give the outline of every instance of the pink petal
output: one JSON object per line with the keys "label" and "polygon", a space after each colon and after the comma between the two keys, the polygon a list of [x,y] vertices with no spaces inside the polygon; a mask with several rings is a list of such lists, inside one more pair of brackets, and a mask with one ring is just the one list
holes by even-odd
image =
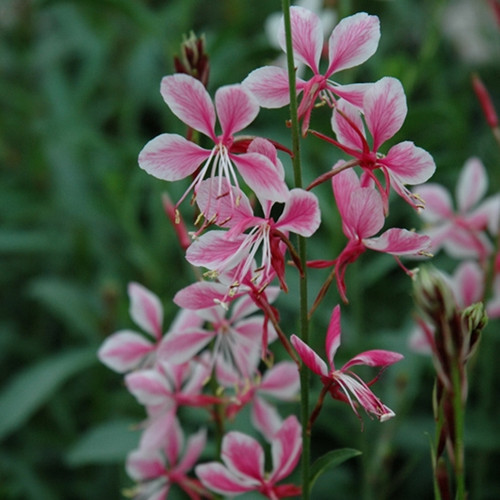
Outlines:
{"label": "pink petal", "polygon": [[259,392],[267,394],[283,400],[290,399],[296,396],[300,387],[300,380],[297,366],[294,362],[288,361],[282,361],[275,365],[265,373],[259,388]]}
{"label": "pink petal", "polygon": [[493,246],[491,242],[484,232],[476,232],[466,228],[455,226],[450,229],[447,234],[447,238],[442,242],[443,246],[448,254],[453,257],[458,259],[471,258],[475,258],[484,259],[493,252]]}
{"label": "pink petal", "polygon": [[354,190],[351,194],[349,203],[343,217],[343,226],[347,229],[346,236],[353,234],[359,239],[367,238],[377,233],[383,226],[385,221],[383,203],[379,192],[372,188],[367,187]]}
{"label": "pink petal", "polygon": [[184,435],[180,426],[178,419],[174,417],[172,412],[172,417],[169,423],[168,428],[168,432],[164,449],[166,459],[170,469],[177,465],[181,451],[184,446]]}
{"label": "pink petal", "polygon": [[473,261],[463,261],[456,270],[453,277],[454,285],[452,289],[460,307],[466,307],[482,300],[484,292],[484,285],[485,279],[483,271],[477,262]]}
{"label": "pink petal", "polygon": [[434,174],[436,167],[432,156],[425,150],[416,146],[411,141],[405,141],[392,147],[385,158],[379,162],[389,167],[391,174],[396,174],[400,181],[405,184],[414,185],[424,183]]}
{"label": "pink petal", "polygon": [[210,308],[223,300],[227,294],[227,286],[222,284],[208,281],[202,281],[191,284],[177,292],[173,299],[174,303],[180,307],[187,309],[196,310]]}
{"label": "pink petal", "polygon": [[139,155],[138,161],[141,168],[151,175],[157,178],[168,181],[176,181],[184,178],[190,175],[204,162],[208,159],[210,152],[187,140],[180,135],[172,134],[161,134],[147,143],[142,150]]}
{"label": "pink petal", "polygon": [[129,477],[136,481],[141,482],[145,480],[149,480],[160,477],[165,473],[165,465],[163,464],[161,455],[158,450],[150,451],[152,450],[137,449],[128,454],[126,462],[126,470]]}
{"label": "pink petal", "polygon": [[177,470],[182,472],[186,472],[190,470],[197,463],[202,452],[205,447],[206,443],[206,438],[207,434],[205,429],[200,429],[197,433],[190,436],[187,441],[186,448],[185,452],[182,459],[177,466]]}
{"label": "pink petal", "polygon": [[397,79],[390,77],[385,77],[376,82],[366,91],[363,106],[366,122],[369,130],[373,138],[373,150],[377,151],[380,145],[393,136],[401,127],[405,119],[407,112],[406,97],[401,83]]}
{"label": "pink petal", "polygon": [[157,339],[160,339],[162,335],[163,313],[163,308],[158,297],[140,284],[132,282],[128,286],[128,293],[131,301],[129,313],[134,322],[144,330],[152,335]]}
{"label": "pink petal", "polygon": [[358,365],[365,365],[374,367],[377,366],[383,366],[383,367],[391,365],[403,359],[404,356],[396,352],[384,350],[369,350],[359,354],[353,358],[342,367],[341,371],[344,372],[353,366]]}
{"label": "pink petal", "polygon": [[260,137],[256,137],[250,144],[246,152],[253,153],[259,153],[265,156],[270,159],[273,164],[278,172],[281,178],[285,179],[285,173],[283,165],[278,157],[277,150],[273,143],[266,139]]}
{"label": "pink petal", "polygon": [[224,138],[229,138],[234,134],[242,130],[254,121],[259,112],[259,104],[249,91],[248,93],[242,85],[231,85],[219,88],[215,95],[215,104],[219,121],[220,122]]}
{"label": "pink petal", "polygon": [[215,109],[208,93],[203,85],[200,81],[189,75],[185,74],[175,74],[163,77],[161,84],[161,93],[166,103],[177,117],[185,123],[196,130],[201,132],[216,141],[214,130],[216,118]]}
{"label": "pink petal", "polygon": [[[346,214],[349,209],[351,194],[355,190],[361,187],[360,181],[357,175],[353,169],[347,169],[339,173],[332,177],[332,188],[339,212],[343,221],[344,221]],[[351,226],[343,228],[345,233],[350,239],[356,236],[355,232],[351,232]],[[333,167],[334,170],[346,162],[342,160],[339,160]]]}
{"label": "pink petal", "polygon": [[[296,6],[290,7],[290,15],[293,51],[296,60],[305,64],[311,68],[316,75],[319,71],[318,67],[323,45],[323,31],[319,17],[313,12],[307,9]],[[284,25],[282,22],[278,35],[278,40],[282,48],[286,53],[286,46]]]}
{"label": "pink petal", "polygon": [[331,369],[334,369],[334,357],[337,350],[340,345],[341,341],[341,326],[340,322],[341,314],[340,307],[338,304],[333,310],[327,332],[325,345],[326,347],[326,352],[328,361],[330,364]]}
{"label": "pink petal", "polygon": [[456,198],[458,207],[461,213],[467,212],[472,208],[485,196],[488,186],[487,174],[483,164],[478,158],[469,158],[466,162],[460,174],[457,184]]}
{"label": "pink petal", "polygon": [[253,70],[241,84],[250,91],[256,98],[260,106],[266,108],[280,108],[289,104],[290,100],[288,74],[285,69],[273,66],[267,66]]}
{"label": "pink petal", "polygon": [[466,219],[468,224],[475,229],[483,229],[488,228],[491,235],[495,235],[499,232],[500,210],[500,195],[497,194],[490,197],[485,200],[475,209],[467,214]]}
{"label": "pink petal", "polygon": [[196,330],[194,331],[185,331],[169,333],[162,341],[158,350],[158,356],[163,360],[176,364],[180,364],[190,360],[209,343],[214,336],[214,331]]}
{"label": "pink petal", "polygon": [[332,114],[331,126],[337,137],[337,140],[343,145],[349,148],[362,152],[365,138],[364,127],[359,109],[345,100],[339,100],[337,105]]}
{"label": "pink petal", "polygon": [[172,419],[175,418],[176,406],[174,401],[170,399],[168,407],[164,405],[160,405],[160,413],[151,418],[147,421],[147,425],[143,430],[139,445],[140,449],[146,450],[152,452],[164,446],[168,438],[168,431],[171,425]]}
{"label": "pink petal", "polygon": [[229,269],[239,262],[238,256],[236,254],[245,238],[244,236],[228,240],[225,231],[213,230],[204,234],[193,242],[187,250],[186,254],[186,258],[190,264],[199,267],[203,266],[209,269],[218,269],[220,268]]}
{"label": "pink petal", "polygon": [[234,163],[247,185],[253,190],[260,200],[264,199],[276,202],[284,202],[287,200],[289,191],[287,186],[279,171],[267,157],[258,153],[248,153],[244,154],[230,154],[230,158]]}
{"label": "pink petal", "polygon": [[301,426],[296,417],[292,415],[285,420],[281,428],[274,437],[272,444],[272,450],[273,470],[270,477],[270,481],[277,482],[286,477],[291,473],[299,461],[302,450]]}
{"label": "pink petal", "polygon": [[295,335],[293,334],[290,339],[290,341],[304,363],[315,373],[321,376],[328,376],[328,369],[326,364],[311,348]]}
{"label": "pink petal", "polygon": [[236,495],[256,489],[259,483],[243,478],[236,477],[219,462],[210,462],[210,463],[199,465],[195,468],[195,473],[205,487],[211,490],[224,495]]}
{"label": "pink petal", "polygon": [[98,353],[98,357],[101,362],[116,372],[122,373],[135,369],[147,355],[154,350],[154,345],[142,336],[132,331],[124,330],[115,333],[106,339],[99,349]]}
{"label": "pink petal", "polygon": [[420,196],[425,201],[425,209],[420,212],[420,214],[425,221],[431,223],[436,223],[441,221],[445,221],[452,218],[454,214],[451,197],[448,191],[440,185],[432,183],[429,183],[416,189],[414,192]]}
{"label": "pink petal", "polygon": [[370,87],[373,83],[359,83],[343,85],[337,84],[333,84],[331,81],[328,88],[335,94],[356,107],[361,110],[363,105],[364,100],[364,96],[366,92]]}
{"label": "pink petal", "polygon": [[264,477],[264,453],[262,448],[258,442],[253,438],[240,432],[233,431],[226,434],[223,439],[221,457],[224,463],[233,474],[241,475],[244,479],[251,479],[259,481]]}
{"label": "pink petal", "polygon": [[405,229],[391,228],[378,237],[362,240],[366,247],[376,251],[388,253],[394,255],[417,255],[428,251],[430,247],[431,241],[428,236],[419,234]]}
{"label": "pink petal", "polygon": [[125,383],[129,392],[131,392],[141,404],[148,405],[162,404],[168,396],[168,390],[165,384],[164,379],[161,374],[156,371],[151,369],[152,370],[143,370],[130,373],[125,378]]}
{"label": "pink petal", "polygon": [[204,321],[197,313],[193,311],[187,309],[180,309],[174,318],[170,326],[169,331],[172,332],[178,332],[187,330],[193,328],[199,328],[203,325]]}
{"label": "pink petal", "polygon": [[329,49],[329,67],[326,73],[329,76],[336,72],[362,64],[364,62],[374,54],[377,49],[380,36],[379,18],[362,12],[342,19],[334,29],[328,41]]}
{"label": "pink petal", "polygon": [[313,193],[297,188],[291,190],[289,199],[285,204],[283,212],[275,226],[282,231],[288,231],[293,232],[305,237],[311,236],[319,227],[321,220],[321,215],[317,198]]}
{"label": "pink petal", "polygon": [[274,436],[281,426],[283,422],[275,406],[269,403],[263,399],[257,396],[255,396],[252,402],[251,415],[251,420],[254,427],[263,434],[267,441],[271,442]]}

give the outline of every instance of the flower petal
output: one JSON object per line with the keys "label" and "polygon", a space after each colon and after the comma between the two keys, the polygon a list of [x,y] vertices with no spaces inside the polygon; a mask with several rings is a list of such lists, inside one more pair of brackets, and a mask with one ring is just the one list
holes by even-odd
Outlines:
{"label": "flower petal", "polygon": [[206,444],[206,438],[207,434],[206,429],[200,429],[198,432],[190,436],[187,441],[185,452],[182,459],[177,466],[177,470],[182,472],[186,472],[190,470],[197,462]]}
{"label": "flower petal", "polygon": [[342,145],[361,152],[364,148],[365,135],[364,132],[364,127],[361,116],[360,110],[350,103],[343,99],[340,99],[332,114],[331,124],[332,128],[336,135],[338,140]]}
{"label": "flower petal", "polygon": [[425,209],[420,212],[421,217],[427,222],[433,224],[450,219],[454,216],[451,196],[445,188],[438,184],[432,183],[431,182],[414,190],[415,193],[425,201]]}
{"label": "flower petal", "polygon": [[395,173],[402,183],[413,185],[424,183],[435,173],[436,166],[432,157],[428,152],[421,148],[416,146],[410,141],[405,141],[392,147],[385,158],[379,162],[385,165],[390,169],[390,174]]}
{"label": "flower petal", "polygon": [[158,356],[163,360],[176,364],[184,363],[190,360],[209,343],[214,336],[214,331],[199,330],[172,332],[165,336],[158,349]]}
{"label": "flower petal", "polygon": [[301,426],[296,417],[292,415],[283,422],[282,428],[276,434],[272,443],[272,454],[273,468],[269,480],[272,482],[277,482],[286,477],[293,471],[299,460],[302,450]]}
{"label": "flower petal", "polygon": [[129,373],[125,378],[125,383],[128,389],[136,398],[140,404],[149,405],[162,404],[168,397],[168,390],[165,384],[164,378],[155,370],[149,369],[147,370],[142,370]]}
{"label": "flower petal", "polygon": [[321,220],[321,215],[317,198],[313,193],[297,188],[290,191],[290,196],[276,225],[282,231],[290,231],[305,237],[311,236],[319,227]]}
{"label": "flower petal", "polygon": [[263,393],[273,396],[279,399],[286,400],[295,397],[300,387],[300,380],[297,366],[294,362],[288,361],[282,361],[275,365],[264,374],[263,378],[258,390]]}
{"label": "flower petal", "polygon": [[115,333],[106,339],[99,349],[98,353],[98,357],[101,362],[113,370],[120,373],[124,373],[137,367],[144,358],[155,349],[153,344],[141,335],[129,330],[124,330]]}
{"label": "flower petal", "polygon": [[328,369],[326,364],[316,353],[313,349],[312,349],[299,338],[293,334],[290,339],[290,341],[304,363],[315,373],[321,376],[328,376]]}
{"label": "flower petal", "polygon": [[386,350],[369,350],[361,353],[354,357],[342,367],[341,371],[345,372],[347,370],[351,367],[356,365],[379,366],[385,367],[393,364],[405,358],[402,354]]}
{"label": "flower petal", "polygon": [[367,238],[377,233],[383,226],[385,221],[383,203],[379,192],[370,187],[363,187],[354,190],[351,194],[347,208],[343,216],[342,221],[346,236],[350,237],[355,234],[356,239],[362,239]]}
{"label": "flower petal", "polygon": [[[323,44],[323,31],[321,21],[317,15],[310,10],[296,6],[290,7],[290,16],[292,39],[293,53],[296,60],[305,64],[311,68],[315,74],[319,73],[318,67],[321,55]],[[281,23],[278,33],[278,40],[282,48],[286,53],[286,45],[284,23]]]}
{"label": "flower petal", "polygon": [[328,42],[329,48],[329,66],[326,74],[329,76],[338,71],[356,66],[364,62],[374,54],[377,49],[380,37],[380,25],[378,17],[362,12],[342,19],[333,30]]}
{"label": "flower petal", "polygon": [[163,77],[161,84],[161,94],[166,103],[177,117],[189,126],[201,132],[216,141],[214,130],[215,126],[216,116],[214,107],[210,97],[204,86],[200,81],[189,75],[185,74],[175,74]]}
{"label": "flower petal", "polygon": [[485,279],[483,271],[477,262],[473,261],[463,261],[456,270],[453,276],[453,283],[452,290],[460,307],[464,308],[482,300],[484,292],[484,287]]}
{"label": "flower petal", "polygon": [[195,473],[205,487],[211,490],[224,495],[236,495],[256,489],[258,487],[258,483],[244,478],[240,478],[231,473],[228,469],[218,462],[212,462],[199,465],[195,468]]}
{"label": "flower petal", "polygon": [[227,286],[223,284],[207,281],[200,281],[192,284],[182,289],[176,293],[173,300],[176,305],[183,308],[193,310],[197,310],[210,308],[224,300],[227,294]]}
{"label": "flower petal", "polygon": [[290,100],[288,74],[286,70],[282,68],[274,66],[265,66],[251,72],[241,84],[250,91],[256,98],[261,107],[273,109],[280,108],[289,104]]}
{"label": "flower petal", "polygon": [[157,339],[160,339],[162,335],[163,313],[163,308],[159,299],[156,295],[143,286],[132,281],[128,286],[128,293],[131,301],[129,313],[134,322],[144,330],[152,335]]}
{"label": "flower petal", "polygon": [[393,136],[401,127],[405,119],[407,112],[407,108],[406,99],[403,87],[399,80],[391,77],[385,77],[376,82],[366,91],[363,106],[367,126],[373,138],[373,150],[377,151],[380,145]]}
{"label": "flower petal", "polygon": [[327,332],[325,345],[326,349],[327,359],[330,365],[331,369],[334,369],[334,357],[339,346],[341,342],[341,327],[340,320],[341,314],[340,307],[338,304],[333,310]]}
{"label": "flower petal", "polygon": [[458,208],[462,214],[472,209],[485,195],[488,187],[488,180],[486,171],[482,162],[477,158],[474,157],[467,160],[460,174],[457,184],[456,198]]}
{"label": "flower petal", "polygon": [[231,472],[244,478],[259,481],[264,478],[264,451],[258,442],[252,437],[237,431],[232,431],[225,435],[222,442],[222,446],[221,457],[224,463]]}
{"label": "flower petal", "polygon": [[140,482],[160,477],[165,473],[165,466],[162,460],[161,453],[157,450],[151,450],[137,449],[128,454],[126,462],[126,470],[129,477],[136,481]]}
{"label": "flower petal", "polygon": [[417,255],[430,250],[431,241],[428,236],[419,234],[405,229],[391,228],[383,233],[378,237],[366,239],[362,240],[366,247],[376,251],[387,253],[393,255]]}
{"label": "flower petal", "polygon": [[234,163],[246,183],[252,190],[260,200],[270,200],[276,202],[284,202],[287,200],[289,191],[287,186],[279,171],[268,157],[258,153],[248,153],[244,154],[230,154],[230,158]]}
{"label": "flower petal", "polygon": [[176,181],[184,178],[192,174],[201,164],[207,160],[210,155],[210,151],[204,149],[179,135],[173,134],[161,134],[147,143],[139,154],[138,162],[140,167],[148,173],[157,178],[168,181]]}
{"label": "flower petal", "polygon": [[220,122],[224,138],[228,138],[245,128],[254,121],[259,112],[259,105],[257,101],[250,92],[246,91],[242,85],[228,85],[218,89],[215,95],[215,104],[219,121]]}
{"label": "flower petal", "polygon": [[251,420],[254,427],[263,434],[267,441],[271,442],[275,434],[281,427],[283,422],[275,406],[269,403],[262,398],[255,396],[252,402],[251,413]]}

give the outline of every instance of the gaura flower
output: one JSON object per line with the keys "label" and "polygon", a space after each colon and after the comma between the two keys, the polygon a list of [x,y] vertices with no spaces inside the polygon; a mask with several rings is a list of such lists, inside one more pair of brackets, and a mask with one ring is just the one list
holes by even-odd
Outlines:
{"label": "gaura flower", "polygon": [[404,358],[400,353],[384,350],[371,350],[360,353],[345,364],[340,368],[335,368],[334,358],[340,343],[341,332],[340,317],[340,308],[338,304],[333,310],[326,337],[325,348],[328,360],[328,365],[320,358],[316,352],[295,335],[291,335],[291,342],[302,360],[310,370],[319,375],[323,384],[323,390],[320,396],[313,418],[319,413],[325,395],[328,391],[333,398],[346,402],[350,405],[355,414],[359,417],[357,404],[361,405],[366,412],[373,415],[382,422],[391,418],[395,415],[393,411],[383,404],[369,388],[377,380],[378,376],[367,384],[350,369],[355,365],[378,366],[385,368]]}
{"label": "gaura flower", "polygon": [[[256,117],[259,111],[259,103],[240,85],[232,85],[219,88],[215,95],[215,107],[202,83],[189,75],[175,74],[163,78],[161,85],[161,93],[166,103],[175,115],[190,127],[202,133],[212,140],[214,144],[213,149],[205,149],[177,134],[164,133],[149,141],[139,155],[139,166],[153,176],[168,181],[176,181],[194,174],[194,179],[188,189],[176,205],[181,203],[191,189],[196,193],[203,178],[218,176],[217,197],[227,193],[231,184],[238,185],[237,171],[252,190],[259,191],[267,198],[274,201],[284,201],[288,192],[284,179],[266,156],[252,152],[237,154],[238,137],[233,136],[249,125]],[[215,131],[216,116],[219,120],[222,134],[217,135]],[[248,143],[248,137],[243,137],[244,142]]]}
{"label": "gaura flower", "polygon": [[500,213],[500,195],[496,194],[483,200],[488,188],[488,180],[485,168],[479,159],[474,157],[467,160],[462,169],[456,186],[456,203],[457,207],[455,211],[449,190],[438,184],[429,183],[416,189],[416,193],[426,199],[426,209],[420,213],[427,227],[422,231],[432,239],[432,251],[436,252],[442,248],[451,256],[457,258],[478,258],[482,260],[492,253],[493,247],[487,236],[487,229],[493,235],[497,235]]}
{"label": "gaura flower", "polygon": [[[407,112],[406,97],[401,83],[395,78],[385,77],[373,84],[365,93],[362,104],[364,123],[359,109],[345,100],[339,101],[332,115],[332,127],[338,140],[333,140],[321,134],[316,134],[335,145],[357,160],[366,175],[372,178],[377,185],[383,198],[385,211],[388,212],[388,203],[389,191],[391,187],[406,201],[415,208],[422,206],[422,199],[417,197],[408,190],[405,185],[416,185],[427,181],[433,174],[436,168],[432,156],[409,140],[393,145],[385,155],[378,151],[380,146],[398,132],[404,122]],[[380,183],[374,172],[379,169],[385,178],[385,189]],[[369,144],[367,131],[371,137],[371,145]]]}
{"label": "gaura flower", "polygon": [[344,279],[347,266],[356,261],[358,257],[368,249],[390,254],[394,257],[405,272],[411,275],[410,271],[403,266],[398,257],[405,255],[425,255],[430,244],[429,237],[404,229],[392,228],[387,230],[377,237],[373,236],[382,229],[385,219],[382,199],[378,191],[371,187],[364,187],[352,168],[339,173],[332,178],[332,185],[335,198],[342,220],[342,228],[349,241],[338,257],[332,261],[314,261],[307,264],[311,267],[325,267],[329,265],[335,265],[335,275],[339,292],[344,302],[347,302],[345,281]]}
{"label": "gaura flower", "polygon": [[[187,250],[186,255],[188,262],[195,266],[208,268],[215,277],[232,269],[234,278],[233,289],[238,287],[251,269],[257,254],[261,249],[260,265],[254,276],[263,287],[269,283],[271,278],[277,275],[282,287],[286,290],[284,275],[284,253],[286,249],[287,236],[290,231],[309,238],[317,229],[320,223],[320,210],[316,196],[302,189],[292,189],[284,205],[283,211],[276,221],[271,214],[272,203],[263,203],[264,217],[254,215],[250,202],[244,193],[236,194],[235,187],[233,197],[238,197],[239,201],[238,206],[231,206],[229,195],[214,201],[210,185],[203,183],[199,188],[198,203],[201,211],[210,220],[217,225],[229,228],[229,230],[210,230],[195,240]],[[215,212],[209,207],[216,207]]]}
{"label": "gaura flower", "polygon": [[271,449],[273,468],[270,473],[265,473],[264,468],[265,455],[261,446],[254,438],[236,431],[227,433],[222,440],[222,451],[221,456],[223,463],[215,462],[198,465],[195,469],[196,474],[204,486],[215,492],[233,497],[246,492],[255,491],[272,500],[300,495],[301,488],[291,484],[278,485],[277,483],[289,475],[297,465],[302,450],[301,427],[296,417],[292,415],[286,419],[281,427],[272,440]]}
{"label": "gaura flower", "polygon": [[204,489],[199,480],[189,477],[188,473],[198,461],[206,442],[206,432],[204,428],[188,438],[187,442],[184,446],[184,434],[176,417],[171,416],[166,424],[167,428],[165,441],[156,449],[137,449],[128,454],[126,465],[126,469],[129,476],[140,484],[131,491],[135,500],[166,500],[173,485],[177,485],[193,500],[198,500],[202,498],[211,498],[209,492]]}
{"label": "gaura flower", "polygon": [[[293,51],[295,59],[309,67],[314,75],[309,80],[297,79],[297,92],[303,94],[298,110],[299,118],[303,118],[302,129],[304,136],[307,131],[312,110],[318,99],[333,107],[337,97],[342,97],[357,106],[361,106],[364,92],[370,84],[339,85],[330,79],[334,74],[342,70],[354,67],[364,62],[376,52],[380,36],[379,18],[363,13],[359,13],[341,20],[333,30],[328,41],[329,60],[327,69],[324,74],[320,72],[319,64],[323,47],[323,33],[321,21],[316,14],[304,8],[295,6],[290,9]],[[243,83],[258,99],[261,106],[268,108],[278,108],[289,104],[289,87],[287,70],[278,67],[268,66],[252,71]],[[278,37],[282,50],[286,51],[286,46],[283,22]]]}

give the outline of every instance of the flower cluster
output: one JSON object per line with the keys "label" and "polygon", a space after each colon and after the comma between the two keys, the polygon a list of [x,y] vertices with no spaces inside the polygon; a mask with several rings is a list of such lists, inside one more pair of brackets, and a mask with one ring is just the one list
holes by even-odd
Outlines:
{"label": "flower cluster", "polygon": [[[255,120],[261,108],[281,108],[291,101],[287,70],[270,66],[256,69],[241,83],[220,87],[213,100],[207,90],[208,64],[201,45],[191,36],[180,73],[163,77],[160,92],[171,112],[189,127],[186,136],[164,132],[146,144],[139,156],[139,166],[154,177],[171,182],[191,178],[186,189],[174,206],[167,198],[164,203],[191,266],[204,269],[203,278],[179,291],[173,299],[180,313],[165,334],[160,299],[136,282],[129,286],[132,319],[148,336],[127,329],[114,334],[100,347],[99,358],[109,367],[125,375],[125,385],[147,412],[139,448],[130,454],[127,465],[130,476],[139,483],[136,499],[164,499],[172,485],[182,488],[191,498],[211,497],[208,490],[232,496],[252,490],[272,499],[298,495],[301,487],[291,484],[277,484],[292,473],[302,452],[301,425],[294,416],[282,417],[276,402],[298,400],[299,379],[297,367],[303,364],[319,377],[324,387],[308,425],[313,423],[327,394],[349,405],[359,418],[359,407],[382,422],[395,415],[369,388],[378,377],[367,383],[351,370],[357,365],[385,368],[403,358],[399,353],[381,350],[364,351],[337,369],[332,360],[340,344],[340,306],[334,306],[325,341],[329,366],[298,336],[284,333],[275,300],[289,288],[287,262],[304,274],[306,265],[315,268],[332,266],[341,300],[347,302],[346,269],[368,249],[393,255],[410,276],[399,257],[428,255],[431,238],[403,228],[389,228],[380,234],[389,211],[389,196],[393,190],[414,208],[423,208],[425,194],[412,192],[406,187],[424,183],[435,172],[431,155],[408,140],[384,150],[384,146],[401,128],[407,112],[404,90],[398,79],[387,77],[373,83],[340,84],[333,80],[335,74],[363,63],[375,53],[380,37],[379,18],[362,12],[341,20],[327,38],[327,71],[320,70],[324,41],[320,17],[303,7],[290,8],[292,55],[310,71],[309,79],[297,79],[298,115],[303,136],[330,144],[345,155],[306,189],[287,185],[287,172],[278,153],[290,151],[270,138],[249,136],[243,131]],[[347,241],[341,254],[306,263],[295,249],[294,238],[310,238],[320,229],[322,208],[313,187],[327,181],[332,183],[332,198],[324,202],[327,211],[336,203]],[[181,459],[184,438],[180,419],[185,406],[204,408],[218,430],[222,461],[198,465],[207,433],[203,428],[189,438]],[[253,426],[271,446],[272,471],[264,472],[264,449],[255,438],[234,430],[224,434],[224,423],[235,418],[244,406],[249,406]],[[331,108],[331,135],[310,129],[312,115],[319,104]],[[195,224],[189,235],[179,208],[189,194],[196,211]],[[274,363],[273,342],[279,340],[292,359]],[[280,45],[286,51],[284,23],[277,34]],[[197,477],[188,475],[193,466]]]}

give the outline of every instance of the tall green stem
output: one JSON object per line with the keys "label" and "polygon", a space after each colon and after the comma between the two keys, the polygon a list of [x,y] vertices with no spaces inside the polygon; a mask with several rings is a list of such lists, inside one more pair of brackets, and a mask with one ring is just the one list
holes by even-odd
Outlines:
{"label": "tall green stem", "polygon": [[[298,108],[296,88],[296,79],[293,53],[290,14],[290,0],[282,0],[282,6],[284,17],[290,98],[290,115],[291,125],[294,179],[295,187],[302,188],[302,174],[300,154],[300,132],[298,116]],[[303,442],[302,461],[302,500],[309,500],[310,435],[308,431],[309,411],[309,393],[310,375],[307,367],[303,363],[300,370],[301,392],[301,415]],[[298,237],[298,244],[299,255],[304,273],[300,280],[300,338],[308,344],[309,329],[307,287],[306,242],[305,237]]]}

